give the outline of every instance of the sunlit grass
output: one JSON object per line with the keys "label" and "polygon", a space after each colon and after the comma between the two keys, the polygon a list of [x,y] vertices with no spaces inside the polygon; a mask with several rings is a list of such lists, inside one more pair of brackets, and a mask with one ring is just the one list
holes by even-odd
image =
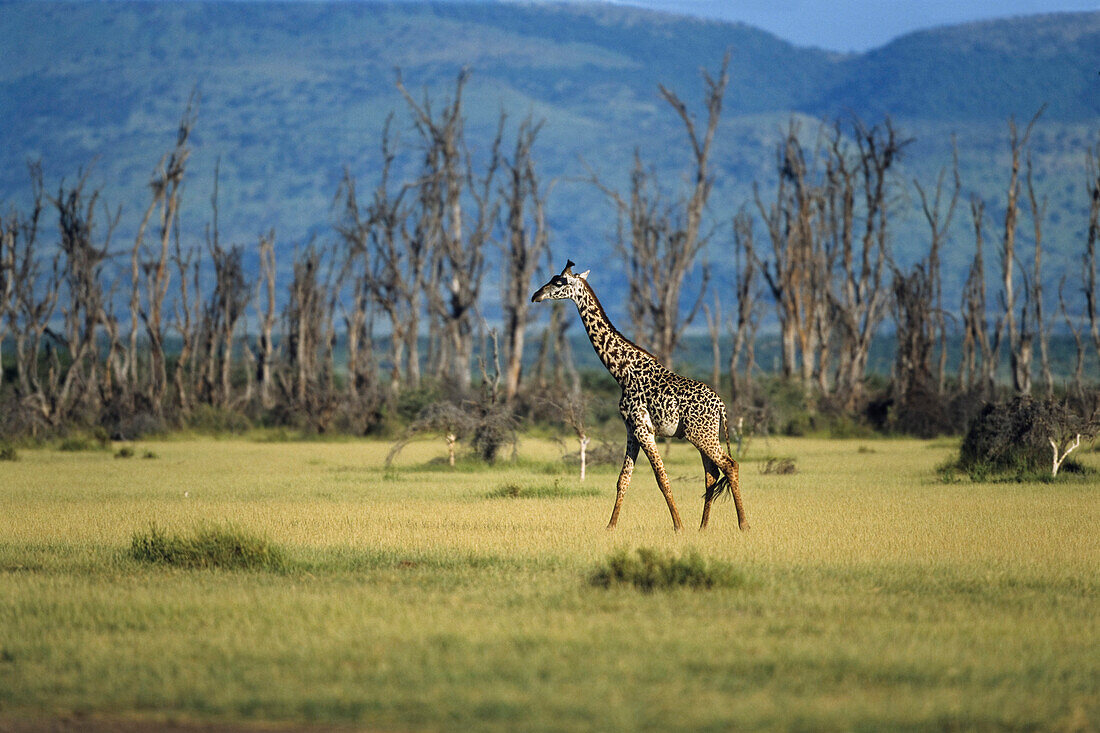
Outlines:
{"label": "sunlit grass", "polygon": [[[952,442],[773,440],[751,446],[754,454],[796,458],[798,474],[762,475],[759,460],[742,463],[742,489],[753,530],[739,533],[731,502],[715,503],[709,531],[676,533],[644,459],[638,467],[615,533],[606,532],[618,466],[596,466],[583,484],[551,441],[523,440],[519,462],[442,468],[443,442],[410,443],[389,471],[382,467],[388,444],[373,442],[274,442],[176,439],[132,445],[137,456],[152,448],[158,460],[114,460],[111,451],[21,450],[19,461],[0,463],[0,711],[48,717],[80,711],[139,717],[169,714],[207,720],[319,721],[398,729],[564,730],[705,728],[1094,727],[1100,719],[1100,532],[1100,487],[1092,484],[943,484],[935,471],[956,446]],[[285,554],[285,565],[276,570],[194,569],[147,563],[130,556],[131,543],[155,524],[165,534],[187,537],[200,527],[225,527],[263,538]],[[641,594],[629,584],[608,590],[590,584],[592,573],[615,556],[637,557],[638,547],[665,558],[696,557],[701,566],[728,569],[743,582]],[[698,521],[703,487],[698,454],[676,443],[666,461],[684,522]],[[488,497],[507,486],[568,489],[530,498]],[[1100,466],[1100,453],[1086,452],[1083,461]]]}

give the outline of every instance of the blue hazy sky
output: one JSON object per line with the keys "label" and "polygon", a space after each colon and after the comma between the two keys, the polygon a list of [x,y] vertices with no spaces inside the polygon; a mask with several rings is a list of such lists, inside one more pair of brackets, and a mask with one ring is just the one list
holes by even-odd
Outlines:
{"label": "blue hazy sky", "polygon": [[685,14],[742,22],[764,29],[799,46],[813,46],[836,51],[863,51],[883,45],[895,37],[915,30],[987,19],[1065,11],[1100,11],[1100,0],[611,0],[618,3]]}

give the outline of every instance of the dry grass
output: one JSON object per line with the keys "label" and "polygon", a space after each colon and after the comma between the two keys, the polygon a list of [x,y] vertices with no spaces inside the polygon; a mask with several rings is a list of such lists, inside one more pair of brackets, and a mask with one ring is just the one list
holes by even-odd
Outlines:
{"label": "dry grass", "polygon": [[[410,444],[390,472],[381,467],[389,445],[378,443],[255,443],[242,440],[157,442],[157,461],[115,461],[109,451],[26,451],[0,468],[0,710],[45,716],[77,711],[142,716],[166,714],[199,720],[328,722],[405,729],[560,730],[706,728],[1057,728],[1100,724],[1100,486],[1086,484],[942,484],[934,470],[955,448],[946,442],[876,441],[873,452],[858,452],[855,442],[790,439],[757,446],[761,452],[797,457],[797,475],[764,475],[743,463],[743,491],[753,530],[738,533],[731,503],[716,503],[709,531],[676,534],[645,462],[637,469],[616,533],[604,532],[618,467],[596,467],[583,486],[555,462],[558,448],[547,442],[522,441],[520,464],[448,471],[430,463],[444,448],[432,442]],[[171,533],[224,523],[269,539],[288,556],[280,573],[147,566],[127,556],[131,540],[154,523]],[[692,555],[752,579],[748,584],[647,594],[590,586],[591,571],[612,556],[642,547],[677,558]],[[697,454],[677,444],[666,461],[684,520],[701,510],[702,479]],[[487,498],[494,487],[559,485],[578,492],[517,501]],[[1100,453],[1089,452],[1082,459],[1100,466]]]}

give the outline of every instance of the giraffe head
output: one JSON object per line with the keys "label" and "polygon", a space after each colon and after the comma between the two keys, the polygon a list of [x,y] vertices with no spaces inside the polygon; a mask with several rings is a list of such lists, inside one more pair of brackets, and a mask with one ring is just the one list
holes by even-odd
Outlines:
{"label": "giraffe head", "polygon": [[573,262],[569,259],[566,266],[559,275],[555,275],[543,286],[536,291],[531,298],[532,302],[540,302],[547,299],[574,299],[576,295],[580,293],[583,287],[589,271],[577,275],[572,272]]}

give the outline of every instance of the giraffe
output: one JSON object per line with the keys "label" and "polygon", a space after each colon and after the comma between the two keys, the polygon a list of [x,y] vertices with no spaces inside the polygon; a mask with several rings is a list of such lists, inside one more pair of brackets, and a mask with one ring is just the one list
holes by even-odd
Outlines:
{"label": "giraffe", "polygon": [[[613,326],[587,279],[589,270],[577,275],[572,272],[573,262],[568,260],[566,267],[532,295],[532,303],[554,298],[574,301],[591,342],[598,356],[623,390],[618,409],[627,427],[627,441],[623,465],[618,479],[615,503],[607,529],[615,529],[640,448],[646,454],[669,509],[675,531],[681,531],[683,525],[671,492],[668,477],[657,449],[657,437],[686,437],[700,452],[704,470],[705,494],[700,530],[707,528],[712,501],[728,487],[734,499],[740,530],[749,528],[740,493],[738,463],[729,455],[728,424],[725,406],[721,398],[707,385],[672,372],[647,351],[628,340]],[[719,439],[719,429],[725,430],[727,448],[723,451]]]}

